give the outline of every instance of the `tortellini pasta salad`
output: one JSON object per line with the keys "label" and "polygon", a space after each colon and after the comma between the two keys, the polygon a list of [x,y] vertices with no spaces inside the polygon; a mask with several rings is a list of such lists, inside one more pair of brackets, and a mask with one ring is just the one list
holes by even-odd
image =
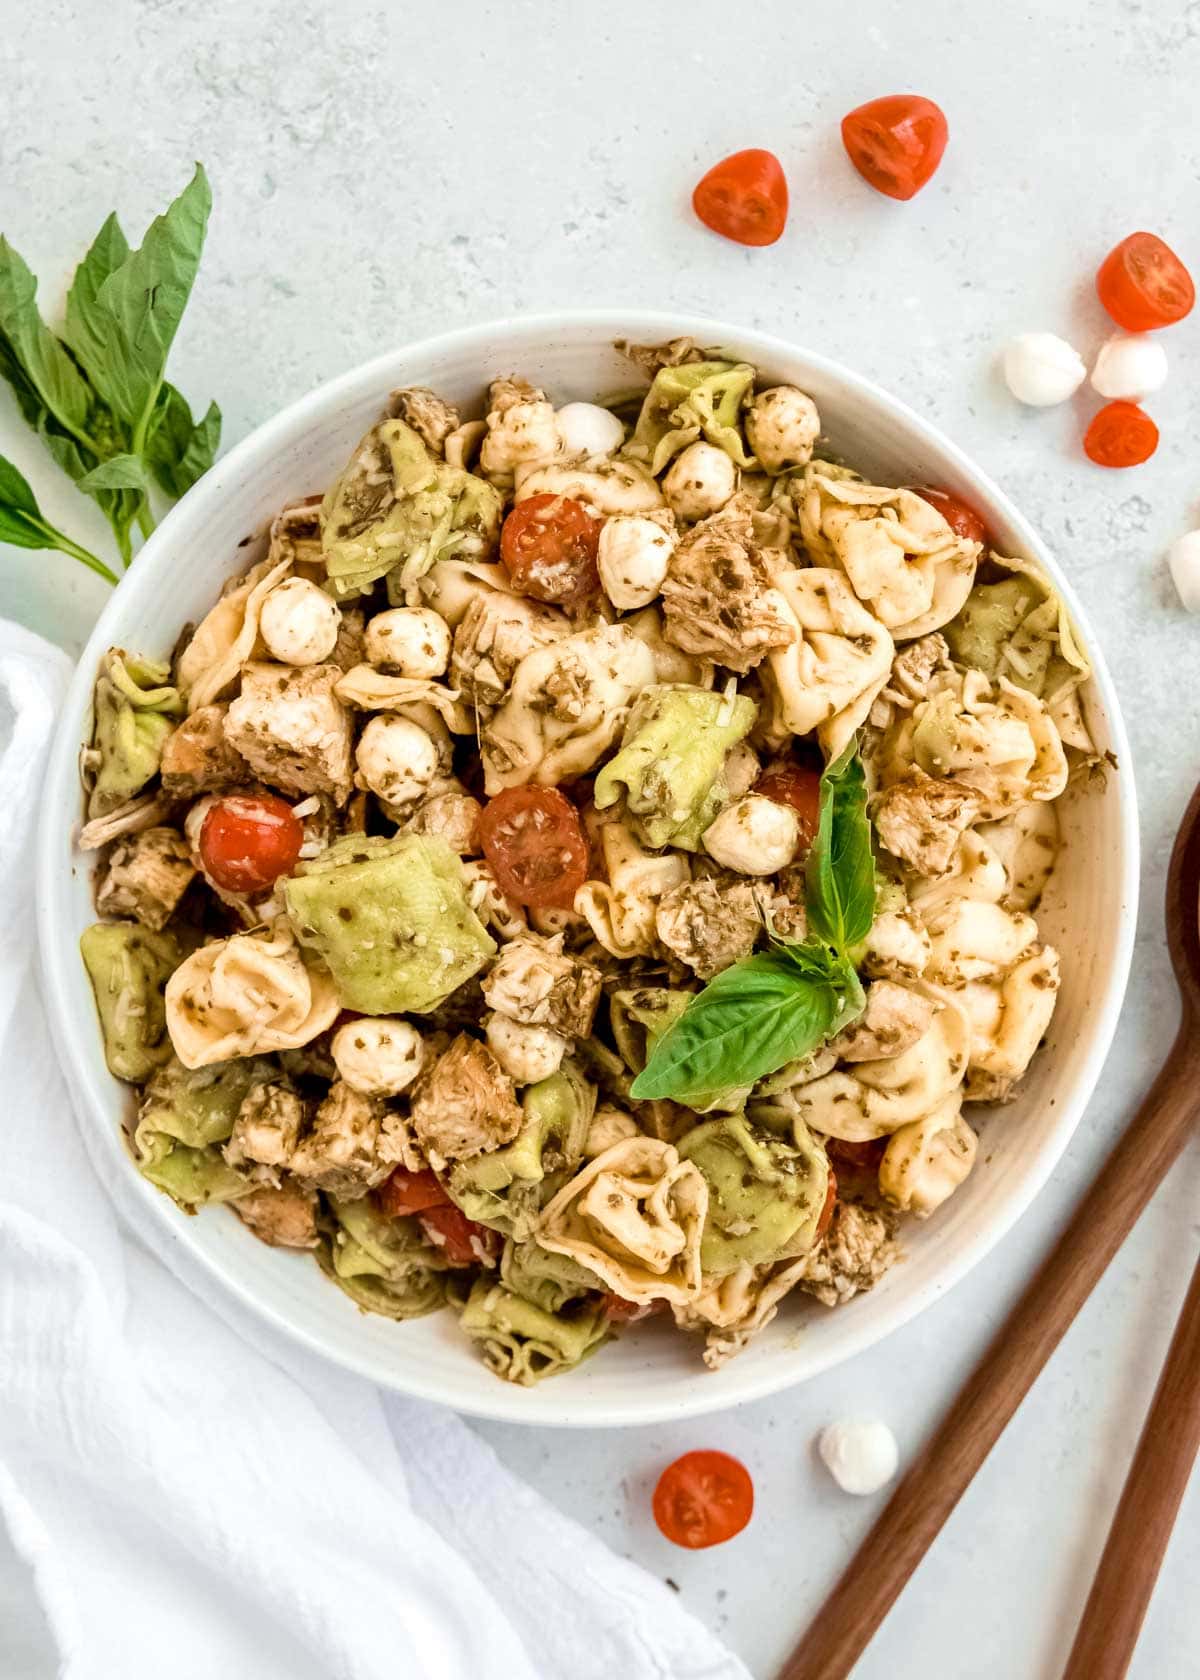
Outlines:
{"label": "tortellini pasta salad", "polygon": [[523,1385],[567,1369],[650,1314],[702,1339],[710,1368],[735,1355],[793,1292],[834,1308],[872,1286],[900,1256],[904,1221],[931,1217],[976,1166],[981,1107],[1009,1099],[1049,1029],[1059,984],[1059,954],[1040,936],[1036,910],[1059,849],[1057,801],[1095,757],[1079,696],[1089,668],[1060,600],[1033,563],[990,551],[976,516],[942,492],[871,484],[822,452],[820,416],[808,395],[682,340],[628,352],[651,382],[639,397],[560,405],[516,375],[493,381],[472,418],[424,388],[398,391],[331,487],[281,510],[253,561],[164,659],[114,647],[103,661],[82,768],[100,919],[81,940],[111,1070],[137,1092],[129,1146],[139,1171],[189,1212],[220,1201],[265,1243],[308,1252],[360,1309],[400,1320],[447,1308],[495,1374]]}

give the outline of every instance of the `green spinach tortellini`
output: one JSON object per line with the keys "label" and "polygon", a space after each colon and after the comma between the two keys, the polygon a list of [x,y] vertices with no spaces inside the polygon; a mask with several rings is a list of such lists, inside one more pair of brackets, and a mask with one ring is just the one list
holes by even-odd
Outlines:
{"label": "green spinach tortellini", "polygon": [[368,1198],[346,1201],[330,1198],[335,1224],[317,1253],[323,1267],[344,1292],[366,1310],[396,1319],[414,1318],[436,1310],[444,1304],[446,1259],[442,1251],[427,1240],[417,1218],[387,1216]]}
{"label": "green spinach tortellini", "polygon": [[321,507],[322,544],[330,589],[339,599],[359,595],[387,574],[389,591],[399,601],[437,562],[486,558],[497,541],[502,511],[502,496],[484,480],[435,456],[414,429],[399,419],[389,419],[372,428],[361,441],[343,475],[328,492]]}
{"label": "green spinach tortellini", "polygon": [[468,1337],[479,1343],[484,1363],[498,1376],[525,1387],[578,1364],[601,1344],[608,1332],[608,1325],[599,1302],[583,1301],[570,1304],[559,1312],[551,1312],[485,1277],[476,1281],[461,1311],[460,1326]]}
{"label": "green spinach tortellini", "polygon": [[283,886],[288,913],[299,942],[315,951],[329,968],[342,1006],[370,1015],[428,1013],[481,968],[497,947],[469,905],[461,862],[445,841],[429,835],[403,835],[392,838],[346,836],[306,863]]}
{"label": "green spinach tortellini", "polygon": [[81,935],[80,948],[96,999],[108,1068],[117,1077],[133,1083],[144,1081],[173,1054],[167,1031],[164,998],[166,982],[183,960],[184,952],[172,932],[153,932],[137,923],[95,923]]}
{"label": "green spinach tortellini", "polygon": [[572,1256],[550,1252],[534,1240],[518,1241],[510,1238],[505,1244],[500,1267],[500,1279],[510,1291],[548,1312],[558,1312],[569,1303],[591,1292],[603,1292],[606,1286],[598,1276]]}
{"label": "green spinach tortellini", "polygon": [[150,1079],[138,1116],[133,1144],[140,1172],[185,1208],[237,1199],[255,1188],[250,1178],[228,1164],[217,1146],[230,1136],[242,1102],[255,1085],[266,1083],[274,1077],[271,1064],[260,1059],[241,1059],[189,1071],[174,1057]]}
{"label": "green spinach tortellini", "polygon": [[95,688],[93,738],[84,756],[84,770],[90,781],[88,816],[93,819],[110,813],[140,792],[158,771],[164,743],[187,708],[181,695],[170,683],[170,666],[126,654],[122,649],[109,649]]}
{"label": "green spinach tortellini", "polygon": [[700,1249],[702,1271],[707,1275],[722,1275],[742,1264],[763,1265],[802,1254],[813,1245],[829,1189],[829,1165],[824,1151],[799,1121],[790,1140],[751,1126],[743,1116],[731,1116],[701,1124],[683,1137],[677,1147],[681,1158],[692,1161],[703,1174],[709,1189],[708,1209]]}
{"label": "green spinach tortellini", "polygon": [[754,382],[755,370],[751,365],[710,359],[659,369],[643,403],[629,452],[648,461],[652,474],[659,475],[677,453],[701,437],[725,451],[739,467],[752,466],[753,458],[747,453],[738,426],[740,412]]}
{"label": "green spinach tortellini", "polygon": [[647,688],[634,704],[625,725],[621,749],[596,777],[594,795],[598,810],[612,806],[624,793],[632,827],[645,844],[655,849],[669,845],[698,852],[702,836],[729,797],[722,773],[728,751],[748,734],[758,713],[754,701],[745,695],[728,696],[687,685],[658,685]]}

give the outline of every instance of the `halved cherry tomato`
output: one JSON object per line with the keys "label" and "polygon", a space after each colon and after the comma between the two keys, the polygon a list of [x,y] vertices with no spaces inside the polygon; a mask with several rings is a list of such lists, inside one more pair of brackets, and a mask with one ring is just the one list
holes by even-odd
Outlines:
{"label": "halved cherry tomato", "polygon": [[772,152],[754,147],[731,155],[708,170],[693,191],[692,204],[698,218],[713,231],[737,243],[754,247],[768,246],[778,240],[785,228],[788,210],[788,188],[782,165]]}
{"label": "halved cherry tomato", "polygon": [[753,1511],[753,1483],[747,1470],[737,1459],[720,1451],[705,1450],[688,1452],[664,1469],[653,1494],[653,1515],[664,1536],[681,1547],[698,1549],[726,1542],[747,1527]]}
{"label": "halved cherry tomato", "polygon": [[1084,449],[1089,458],[1098,465],[1113,468],[1124,468],[1140,464],[1151,457],[1158,446],[1159,432],[1154,421],[1136,404],[1126,401],[1113,401],[1096,413],[1084,436]]}
{"label": "halved cherry tomato", "polygon": [[644,1303],[633,1302],[611,1291],[604,1294],[601,1305],[605,1318],[611,1323],[617,1324],[637,1322],[655,1313],[664,1303],[657,1300]]}
{"label": "halved cherry tomato", "polygon": [[865,1169],[877,1168],[886,1149],[888,1139],[884,1138],[858,1142],[829,1138],[826,1142],[827,1154],[852,1168]]}
{"label": "halved cherry tomato", "polygon": [[781,760],[769,766],[756,781],[752,791],[781,804],[786,804],[796,811],[800,821],[802,847],[810,846],[817,832],[819,813],[820,789],[820,773],[791,760]]}
{"label": "halved cherry tomato", "polygon": [[470,1219],[454,1204],[447,1202],[444,1206],[430,1208],[420,1213],[418,1217],[430,1241],[443,1249],[452,1266],[463,1266],[478,1263],[485,1257],[495,1258],[501,1243],[499,1233]]}
{"label": "halved cherry tomato", "polygon": [[576,891],[588,878],[588,849],[577,812],[560,790],[524,785],[502,791],[485,806],[479,825],[480,844],[502,892],[519,904],[536,908],[571,908]]}
{"label": "halved cherry tomato", "polygon": [[1097,272],[1097,290],[1102,305],[1119,326],[1132,333],[1153,330],[1181,320],[1194,308],[1195,288],[1187,268],[1163,240],[1150,232],[1136,232],[1119,243],[1108,255]]}
{"label": "halved cherry tomato", "polygon": [[505,520],[500,537],[500,556],[516,591],[542,602],[564,605],[576,604],[599,590],[597,551],[602,522],[594,518],[579,501],[566,497],[542,492],[516,504]]}
{"label": "halved cherry tomato", "polygon": [[199,849],[204,871],[223,890],[244,894],[266,891],[281,876],[289,874],[295,866],[303,840],[303,825],[286,801],[272,794],[254,795],[229,795],[217,800],[207,811],[200,830]]}
{"label": "halved cherry tomato", "polygon": [[948,140],[948,126],[944,113],[933,101],[920,96],[903,94],[881,97],[857,107],[843,118],[841,126],[843,142],[852,163],[865,180],[882,194],[898,200],[909,200],[931,179],[940,162]]}
{"label": "halved cherry tomato", "polygon": [[449,1198],[432,1171],[411,1172],[398,1166],[376,1192],[376,1199],[382,1211],[390,1217],[413,1215],[449,1205]]}
{"label": "halved cherry tomato", "polygon": [[830,1167],[828,1178],[828,1185],[825,1203],[818,1221],[814,1237],[814,1243],[820,1242],[828,1230],[832,1220],[837,1198],[838,1188],[836,1175]]}
{"label": "halved cherry tomato", "polygon": [[921,486],[915,488],[915,493],[939,511],[957,536],[983,544],[987,542],[988,534],[986,525],[982,518],[967,502],[940,488]]}

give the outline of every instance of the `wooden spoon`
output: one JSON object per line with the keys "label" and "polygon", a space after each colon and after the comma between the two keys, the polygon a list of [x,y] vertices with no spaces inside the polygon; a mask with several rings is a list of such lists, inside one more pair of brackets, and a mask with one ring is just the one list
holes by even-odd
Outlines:
{"label": "wooden spoon", "polygon": [[[1189,1138],[1200,1099],[1200,787],[1185,812],[1172,855],[1165,892],[1168,947],[1182,997],[1182,1017],[1175,1045],[1143,1104],[1108,1157],[1055,1246],[1007,1318],[932,1437],[898,1485],[892,1497],[779,1676],[779,1680],[845,1680],[906,1583]],[[1088,1680],[1102,1671],[1088,1669]]]}

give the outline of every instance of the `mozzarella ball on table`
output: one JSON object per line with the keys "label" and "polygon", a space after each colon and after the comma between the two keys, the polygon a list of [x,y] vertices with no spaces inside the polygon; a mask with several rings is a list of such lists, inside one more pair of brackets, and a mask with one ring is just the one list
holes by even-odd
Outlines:
{"label": "mozzarella ball on table", "polygon": [[702,440],[691,444],[680,453],[663,479],[662,489],[673,512],[683,521],[696,522],[720,510],[732,497],[737,489],[738,473],[734,461],[721,449]]}
{"label": "mozzarella ball on table", "polygon": [[331,1041],[331,1053],[341,1080],[354,1091],[366,1096],[386,1097],[398,1094],[412,1084],[421,1070],[424,1059],[424,1043],[417,1029],[405,1020],[392,1017],[372,1017],[351,1021],[336,1030]]}
{"label": "mozzarella ball on table", "polygon": [[451,649],[451,631],[445,620],[433,609],[404,607],[383,611],[369,620],[365,633],[365,650],[368,663],[411,679],[434,679],[444,674],[449,664]]}
{"label": "mozzarella ball on table", "polygon": [[1078,390],[1087,376],[1086,366],[1076,350],[1064,340],[1051,333],[1033,332],[1020,335],[1009,344],[1004,355],[1004,378],[1012,395],[1027,406],[1046,407],[1064,402]]}
{"label": "mozzarella ball on table", "polygon": [[1168,551],[1168,566],[1182,604],[1189,612],[1200,613],[1200,529],[1186,534],[1175,542]]}
{"label": "mozzarella ball on table", "polygon": [[872,1420],[842,1420],[829,1425],[821,1434],[818,1445],[820,1455],[838,1485],[849,1494],[862,1495],[875,1493],[892,1480],[898,1467],[899,1455],[895,1436],[884,1423]]}
{"label": "mozzarella ball on table", "polygon": [[1168,367],[1165,349],[1158,339],[1148,334],[1115,334],[1103,345],[1098,355],[1091,377],[1092,387],[1105,399],[1122,399],[1136,402],[1160,389],[1166,382]]}
{"label": "mozzarella ball on table", "polygon": [[558,1072],[566,1051],[567,1041],[563,1036],[549,1028],[521,1023],[499,1013],[491,1013],[485,1021],[485,1034],[488,1047],[503,1070],[517,1085],[534,1084]]}
{"label": "mozzarella ball on table", "polygon": [[288,665],[307,666],[321,663],[328,659],[336,644],[341,620],[340,610],[332,598],[310,581],[292,576],[269,591],[260,608],[259,629],[263,640],[274,659]]}
{"label": "mozzarella ball on table", "polygon": [[753,452],[766,473],[778,473],[786,467],[802,466],[810,462],[820,430],[819,413],[813,400],[795,386],[783,385],[760,392],[753,399],[746,414],[745,425],[747,439]]}
{"label": "mozzarella ball on table", "polygon": [[636,515],[617,515],[605,521],[599,537],[597,560],[602,586],[611,603],[621,611],[649,606],[658,596],[666,575],[674,545],[671,534],[652,518]]}
{"label": "mozzarella ball on table", "polygon": [[555,421],[563,457],[574,460],[613,455],[624,442],[624,426],[614,413],[598,405],[585,402],[572,402],[556,411]]}
{"label": "mozzarella ball on table", "polygon": [[786,868],[794,859],[800,843],[800,820],[794,809],[761,795],[747,794],[726,806],[705,832],[702,839],[705,850],[716,862],[739,873],[754,876],[768,876]]}
{"label": "mozzarella ball on table", "polygon": [[384,712],[373,717],[364,730],[356,748],[357,782],[392,807],[402,808],[411,805],[424,796],[439,774],[439,757],[437,747],[430,735],[418,725],[398,714]]}

